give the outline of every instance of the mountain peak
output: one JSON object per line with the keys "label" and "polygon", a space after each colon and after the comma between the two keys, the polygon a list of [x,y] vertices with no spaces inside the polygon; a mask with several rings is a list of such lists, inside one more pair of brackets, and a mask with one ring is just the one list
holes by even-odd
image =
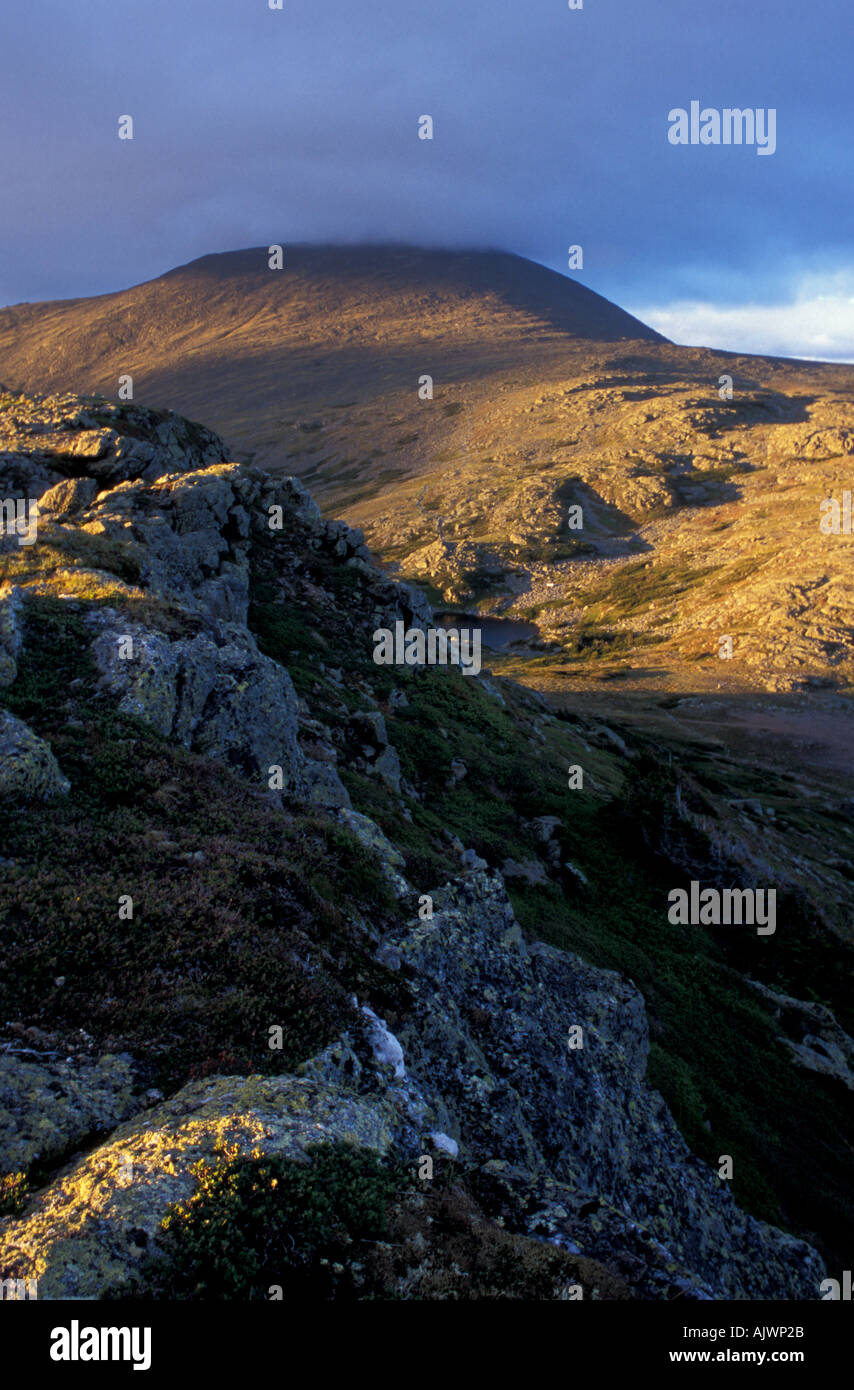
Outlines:
{"label": "mountain peak", "polygon": [[[575,280],[517,254],[494,248],[443,249],[404,243],[380,242],[351,244],[283,244],[282,290],[286,295],[294,280],[303,287],[314,281],[319,289],[337,282],[345,299],[377,292],[385,296],[392,287],[399,295],[421,299],[425,293],[437,297],[439,302],[494,297],[495,303],[571,336],[609,342],[627,339],[666,342],[661,335],[600,295]],[[209,254],[170,271],[160,279],[188,281],[199,275],[222,281],[270,276],[267,246]]]}

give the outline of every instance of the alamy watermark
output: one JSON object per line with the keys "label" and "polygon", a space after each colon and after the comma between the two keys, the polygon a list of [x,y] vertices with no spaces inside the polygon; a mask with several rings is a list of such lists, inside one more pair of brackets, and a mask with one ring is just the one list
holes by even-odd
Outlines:
{"label": "alamy watermark", "polygon": [[819,525],[822,533],[826,535],[852,534],[852,492],[847,489],[842,492],[841,502],[835,497],[827,497],[820,503],[821,519]]}
{"label": "alamy watermark", "polygon": [[51,1336],[50,1358],[54,1361],[118,1361],[133,1362],[133,1371],[150,1369],[151,1363],[151,1327],[113,1326],[109,1327],[81,1326],[79,1320],[72,1319],[69,1327],[57,1326],[52,1329]]}
{"label": "alamy watermark", "polygon": [[841,1281],[833,1278],[828,1278],[821,1282],[820,1289],[822,1301],[852,1301],[852,1270],[843,1270]]}
{"label": "alamy watermark", "polygon": [[19,1278],[11,1277],[0,1280],[0,1301],[22,1301],[38,1299],[38,1280],[34,1278]]}
{"label": "alamy watermark", "polygon": [[673,145],[754,145],[758,155],[773,155],[776,150],[776,108],[701,108],[699,100],[692,100],[689,109],[673,107],[668,114],[668,141]]}
{"label": "alamy watermark", "polygon": [[38,499],[7,498],[0,501],[0,535],[16,536],[20,546],[32,546],[37,539],[38,521]]}
{"label": "alamy watermark", "polygon": [[692,881],[689,889],[672,889],[668,894],[668,921],[675,925],[755,925],[757,935],[770,936],[776,932],[776,889],[701,889],[699,881]]}
{"label": "alamy watermark", "polygon": [[395,629],[379,628],[373,632],[374,649],[373,659],[376,664],[417,666],[428,665],[458,665],[464,674],[477,675],[481,668],[481,629],[430,628],[425,631],[419,628],[406,629],[404,621],[396,621]]}

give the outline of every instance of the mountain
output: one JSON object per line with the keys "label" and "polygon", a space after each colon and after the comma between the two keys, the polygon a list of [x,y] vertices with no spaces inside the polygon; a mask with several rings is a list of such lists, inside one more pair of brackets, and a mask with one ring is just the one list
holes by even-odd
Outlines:
{"label": "mountain", "polygon": [[350,409],[344,402],[355,396],[362,408],[416,382],[433,360],[463,380],[513,364],[521,348],[530,347],[537,359],[576,340],[664,342],[657,333],[583,286],[521,257],[497,252],[448,252],[396,246],[350,247],[287,246],[282,270],[269,270],[267,248],[209,255],[129,290],[88,299],[19,305],[0,311],[0,357],[5,383],[16,388],[88,390],[116,394],[119,374],[132,373],[136,397],[156,406],[174,408],[212,423],[234,443],[262,454],[264,464],[287,459],[287,427],[282,430],[281,411],[316,401],[325,408]]}
{"label": "mountain", "polygon": [[435,603],[534,623],[538,633],[515,673],[549,691],[667,698],[678,695],[771,697],[825,689],[833,716],[849,727],[848,697],[854,673],[850,636],[854,622],[849,536],[820,529],[826,499],[842,508],[854,445],[854,368],[678,348],[581,285],[516,256],[492,252],[453,252],[381,247],[286,247],[283,270],[268,269],[266,248],[209,256],[128,291],[91,299],[12,307],[0,312],[0,378],[13,388],[95,390],[115,399],[121,374],[132,374],[136,399],[205,421],[227,438],[231,455],[305,480],[326,512],[361,528],[372,551],[399,576],[417,580]]}
{"label": "mountain", "polygon": [[[426,631],[434,620],[424,597],[374,564],[360,532],[324,517],[301,482],[235,461],[214,431],[165,411],[65,394],[36,398],[8,392],[0,398],[0,495],[39,499],[37,535],[4,534],[0,548],[0,811],[3,815],[0,1004],[0,1275],[49,1299],[270,1297],[417,1299],[818,1299],[825,1269],[841,1269],[853,1236],[845,1196],[852,1139],[851,943],[850,808],[806,765],[797,787],[717,745],[604,722],[602,708],[572,713],[513,681],[447,666],[377,664],[376,629]],[[692,884],[775,883],[775,932],[672,923],[669,894]],[[820,839],[825,879],[777,856],[773,819]],[[742,828],[762,821],[764,840]]]}

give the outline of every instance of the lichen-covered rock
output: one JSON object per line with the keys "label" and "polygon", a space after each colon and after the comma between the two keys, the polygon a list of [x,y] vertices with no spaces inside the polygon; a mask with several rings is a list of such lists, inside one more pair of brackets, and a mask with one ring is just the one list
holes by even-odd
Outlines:
{"label": "lichen-covered rock", "polygon": [[254,778],[268,781],[272,768],[282,768],[281,790],[294,792],[302,787],[302,758],[297,739],[297,697],[287,671],[260,653],[248,632],[230,631],[227,640],[216,641],[207,633],[175,640],[128,620],[110,608],[92,612],[87,620],[95,635],[92,649],[104,689],[117,699],[119,709],[144,721],[163,735],[205,755],[222,759]]}
{"label": "lichen-covered rock", "polygon": [[259,525],[269,526],[269,506],[280,505],[287,508],[291,515],[292,521],[313,535],[320,535],[326,528],[319,506],[305,485],[295,475],[283,478],[277,487],[266,489],[264,514],[259,520]]}
{"label": "lichen-covered rock", "polygon": [[242,500],[241,470],[238,464],[222,464],[194,472],[184,472],[158,479],[154,485],[144,480],[130,481],[102,493],[86,514],[84,530],[133,545],[141,567],[143,587],[155,595],[178,603],[221,621],[240,624],[246,623],[248,596],[245,526],[241,524]]}
{"label": "lichen-covered rock", "polygon": [[334,766],[329,763],[306,758],[303,763],[302,776],[305,797],[310,803],[321,807],[351,809],[351,802],[349,794]]}
{"label": "lichen-covered rock", "polygon": [[742,1213],[731,1198],[726,1183],[690,1153],[660,1096],[646,1085],[647,1025],[643,998],[631,983],[612,972],[593,968],[578,957],[541,944],[526,945],[499,876],[478,873],[434,893],[434,917],[413,924],[404,937],[391,938],[416,999],[413,1013],[397,1031],[409,1072],[435,1104],[435,1127],[460,1136],[461,1152],[476,1163],[501,1160],[543,1180],[547,1177],[579,1195],[590,1212],[563,1223],[561,1236],[595,1259],[614,1242],[613,1221],[632,1223],[666,1252],[674,1270],[686,1271],[721,1298],[817,1298],[823,1268],[817,1254],[804,1244]]}
{"label": "lichen-covered rock", "polygon": [[352,810],[342,809],[337,814],[337,818],[342,824],[346,825],[365,847],[376,853],[381,860],[396,868],[402,868],[405,863],[404,857],[394,846],[375,823],[369,817]]}
{"label": "lichen-covered rock", "polygon": [[349,1141],[384,1154],[401,1124],[393,1103],[308,1077],[281,1076],[272,1078],[228,1076],[190,1083],[169,1100],[119,1127],[108,1141],[65,1170],[45,1191],[35,1197],[21,1217],[0,1219],[0,1270],[15,1278],[38,1278],[39,1299],[95,1299],[130,1280],[143,1256],[156,1250],[160,1223],[169,1205],[187,1199],[197,1186],[191,1167],[201,1159],[213,1159],[223,1145],[235,1145],[245,1156],[256,1150],[286,1157],[300,1157],[309,1143]]}
{"label": "lichen-covered rock", "polygon": [[497,1158],[483,1164],[473,1184],[489,1209],[502,1211],[506,1226],[577,1255],[584,1249],[596,1248],[599,1260],[613,1273],[627,1280],[636,1297],[665,1302],[679,1297],[708,1302],[716,1297],[710,1284],[695,1271],[679,1261],[661,1241],[605,1197],[589,1193],[542,1173],[535,1173]]}
{"label": "lichen-covered rock", "polygon": [[137,1108],[132,1064],[128,1056],[107,1054],[97,1058],[70,1059],[46,1057],[1,1051],[0,1062],[0,1162],[8,1172],[26,1169],[32,1162],[68,1152],[71,1146],[98,1131],[108,1131]]}
{"label": "lichen-covered rock", "polygon": [[[109,580],[111,594],[127,594],[127,610],[93,609],[87,620],[95,633],[93,650],[103,689],[115,697],[118,707],[192,750],[225,760],[257,781],[282,768],[282,779],[268,784],[326,809],[350,808],[350,797],[336,770],[302,754],[297,743],[295,693],[287,670],[261,653],[248,628],[251,549],[281,540],[282,561],[298,550],[365,562],[363,534],[338,521],[326,522],[305,487],[295,478],[276,479],[226,460],[222,442],[207,431],[168,413],[61,397],[33,401],[22,396],[15,409],[8,465],[20,486],[45,500],[45,515],[72,526],[96,546],[109,543],[104,555],[121,554],[126,568]],[[390,621],[431,616],[420,594],[367,567],[370,588]],[[17,593],[0,605],[0,688],[16,677],[15,657],[20,644]],[[373,771],[384,784],[400,792],[400,760],[384,739]],[[150,597],[145,625],[133,616],[132,602]],[[51,543],[61,549],[72,528],[55,524]],[[133,658],[122,658],[121,638],[131,638]],[[373,720],[378,736],[385,730],[381,713]],[[135,574],[135,588],[124,582],[127,568]]]}
{"label": "lichen-covered rock", "polygon": [[45,799],[69,792],[70,784],[63,774],[49,745],[20,720],[7,711],[0,709],[0,799]]}
{"label": "lichen-covered rock", "polygon": [[[203,468],[225,461],[227,456],[222,440],[211,431],[169,411],[154,410],[132,403],[114,403],[104,399],[83,400],[75,395],[60,394],[16,398],[14,408],[0,419],[0,493],[25,493],[39,499],[63,480],[95,479],[96,487],[109,487],[141,476],[150,482],[166,474]],[[80,496],[74,491],[56,494],[57,499]]]}
{"label": "lichen-covered rock", "polygon": [[396,750],[391,744],[382,749],[379,755],[369,766],[369,771],[378,778],[387,789],[396,795],[400,795],[402,774],[399,756]]}
{"label": "lichen-covered rock", "polygon": [[409,883],[400,871],[406,866],[404,857],[370,818],[349,808],[340,808],[335,812],[336,818],[354,834],[361,844],[378,858],[382,872],[397,897],[403,897],[411,891]]}

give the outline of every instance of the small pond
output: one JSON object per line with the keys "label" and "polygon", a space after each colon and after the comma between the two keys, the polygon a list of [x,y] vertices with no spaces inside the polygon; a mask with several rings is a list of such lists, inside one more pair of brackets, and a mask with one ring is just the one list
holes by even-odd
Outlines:
{"label": "small pond", "polygon": [[483,646],[495,651],[502,650],[517,642],[526,642],[538,637],[538,630],[535,624],[523,621],[455,612],[441,612],[434,615],[436,625],[445,628],[453,628],[480,629]]}

